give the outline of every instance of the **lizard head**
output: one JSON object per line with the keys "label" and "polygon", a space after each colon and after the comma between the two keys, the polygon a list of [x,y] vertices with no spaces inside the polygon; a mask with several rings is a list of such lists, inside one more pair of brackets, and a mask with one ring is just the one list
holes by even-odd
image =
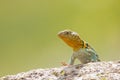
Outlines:
{"label": "lizard head", "polygon": [[65,31],[60,31],[58,34],[59,37],[67,44],[71,47],[72,47],[74,51],[78,50],[83,47],[84,47],[84,41],[80,39],[79,34],[73,31],[69,30],[63,30]]}

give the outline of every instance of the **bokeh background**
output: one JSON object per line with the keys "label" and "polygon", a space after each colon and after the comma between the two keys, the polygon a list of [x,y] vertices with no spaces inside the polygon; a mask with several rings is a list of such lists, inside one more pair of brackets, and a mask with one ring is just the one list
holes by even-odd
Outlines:
{"label": "bokeh background", "polygon": [[70,29],[79,33],[82,38],[83,39],[91,44],[99,54],[100,58],[105,61],[118,60],[120,59],[120,5],[120,0],[0,0],[0,77],[6,75],[11,74],[15,74],[20,72],[27,71],[32,69],[43,68],[59,67],[62,65],[59,63],[63,61],[68,62],[69,59],[72,53],[72,49],[69,47],[61,40],[57,37],[57,33],[62,30],[66,29]]}

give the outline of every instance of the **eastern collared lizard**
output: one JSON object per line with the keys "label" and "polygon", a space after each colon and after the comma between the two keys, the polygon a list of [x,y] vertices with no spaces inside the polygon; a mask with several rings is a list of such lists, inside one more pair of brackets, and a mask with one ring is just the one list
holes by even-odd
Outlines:
{"label": "eastern collared lizard", "polygon": [[95,50],[86,42],[81,39],[78,33],[75,32],[70,30],[63,30],[65,31],[60,31],[58,34],[59,37],[67,44],[71,47],[73,48],[73,53],[70,60],[69,65],[73,65],[75,61],[76,58],[79,59],[82,64],[85,64],[91,62],[95,62],[100,61],[100,60]]}

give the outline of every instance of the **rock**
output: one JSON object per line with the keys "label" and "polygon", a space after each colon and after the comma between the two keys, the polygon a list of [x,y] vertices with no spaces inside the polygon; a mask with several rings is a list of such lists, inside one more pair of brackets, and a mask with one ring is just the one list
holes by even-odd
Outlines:
{"label": "rock", "polygon": [[68,66],[64,66],[57,68],[40,69],[37,69],[26,72],[22,72],[15,75],[8,75],[4,77],[0,78],[0,80],[120,80],[120,61],[111,61],[107,62],[96,62],[85,64],[81,64]]}

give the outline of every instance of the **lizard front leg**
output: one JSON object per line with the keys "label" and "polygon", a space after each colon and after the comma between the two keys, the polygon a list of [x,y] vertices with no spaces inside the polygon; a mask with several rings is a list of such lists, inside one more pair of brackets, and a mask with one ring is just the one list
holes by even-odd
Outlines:
{"label": "lizard front leg", "polygon": [[75,61],[76,58],[73,54],[70,59],[69,64],[68,64],[65,62],[61,62],[62,65],[65,66],[73,65]]}
{"label": "lizard front leg", "polygon": [[70,59],[69,64],[69,65],[73,65],[75,61],[76,57],[73,55],[75,54],[73,54]]}

